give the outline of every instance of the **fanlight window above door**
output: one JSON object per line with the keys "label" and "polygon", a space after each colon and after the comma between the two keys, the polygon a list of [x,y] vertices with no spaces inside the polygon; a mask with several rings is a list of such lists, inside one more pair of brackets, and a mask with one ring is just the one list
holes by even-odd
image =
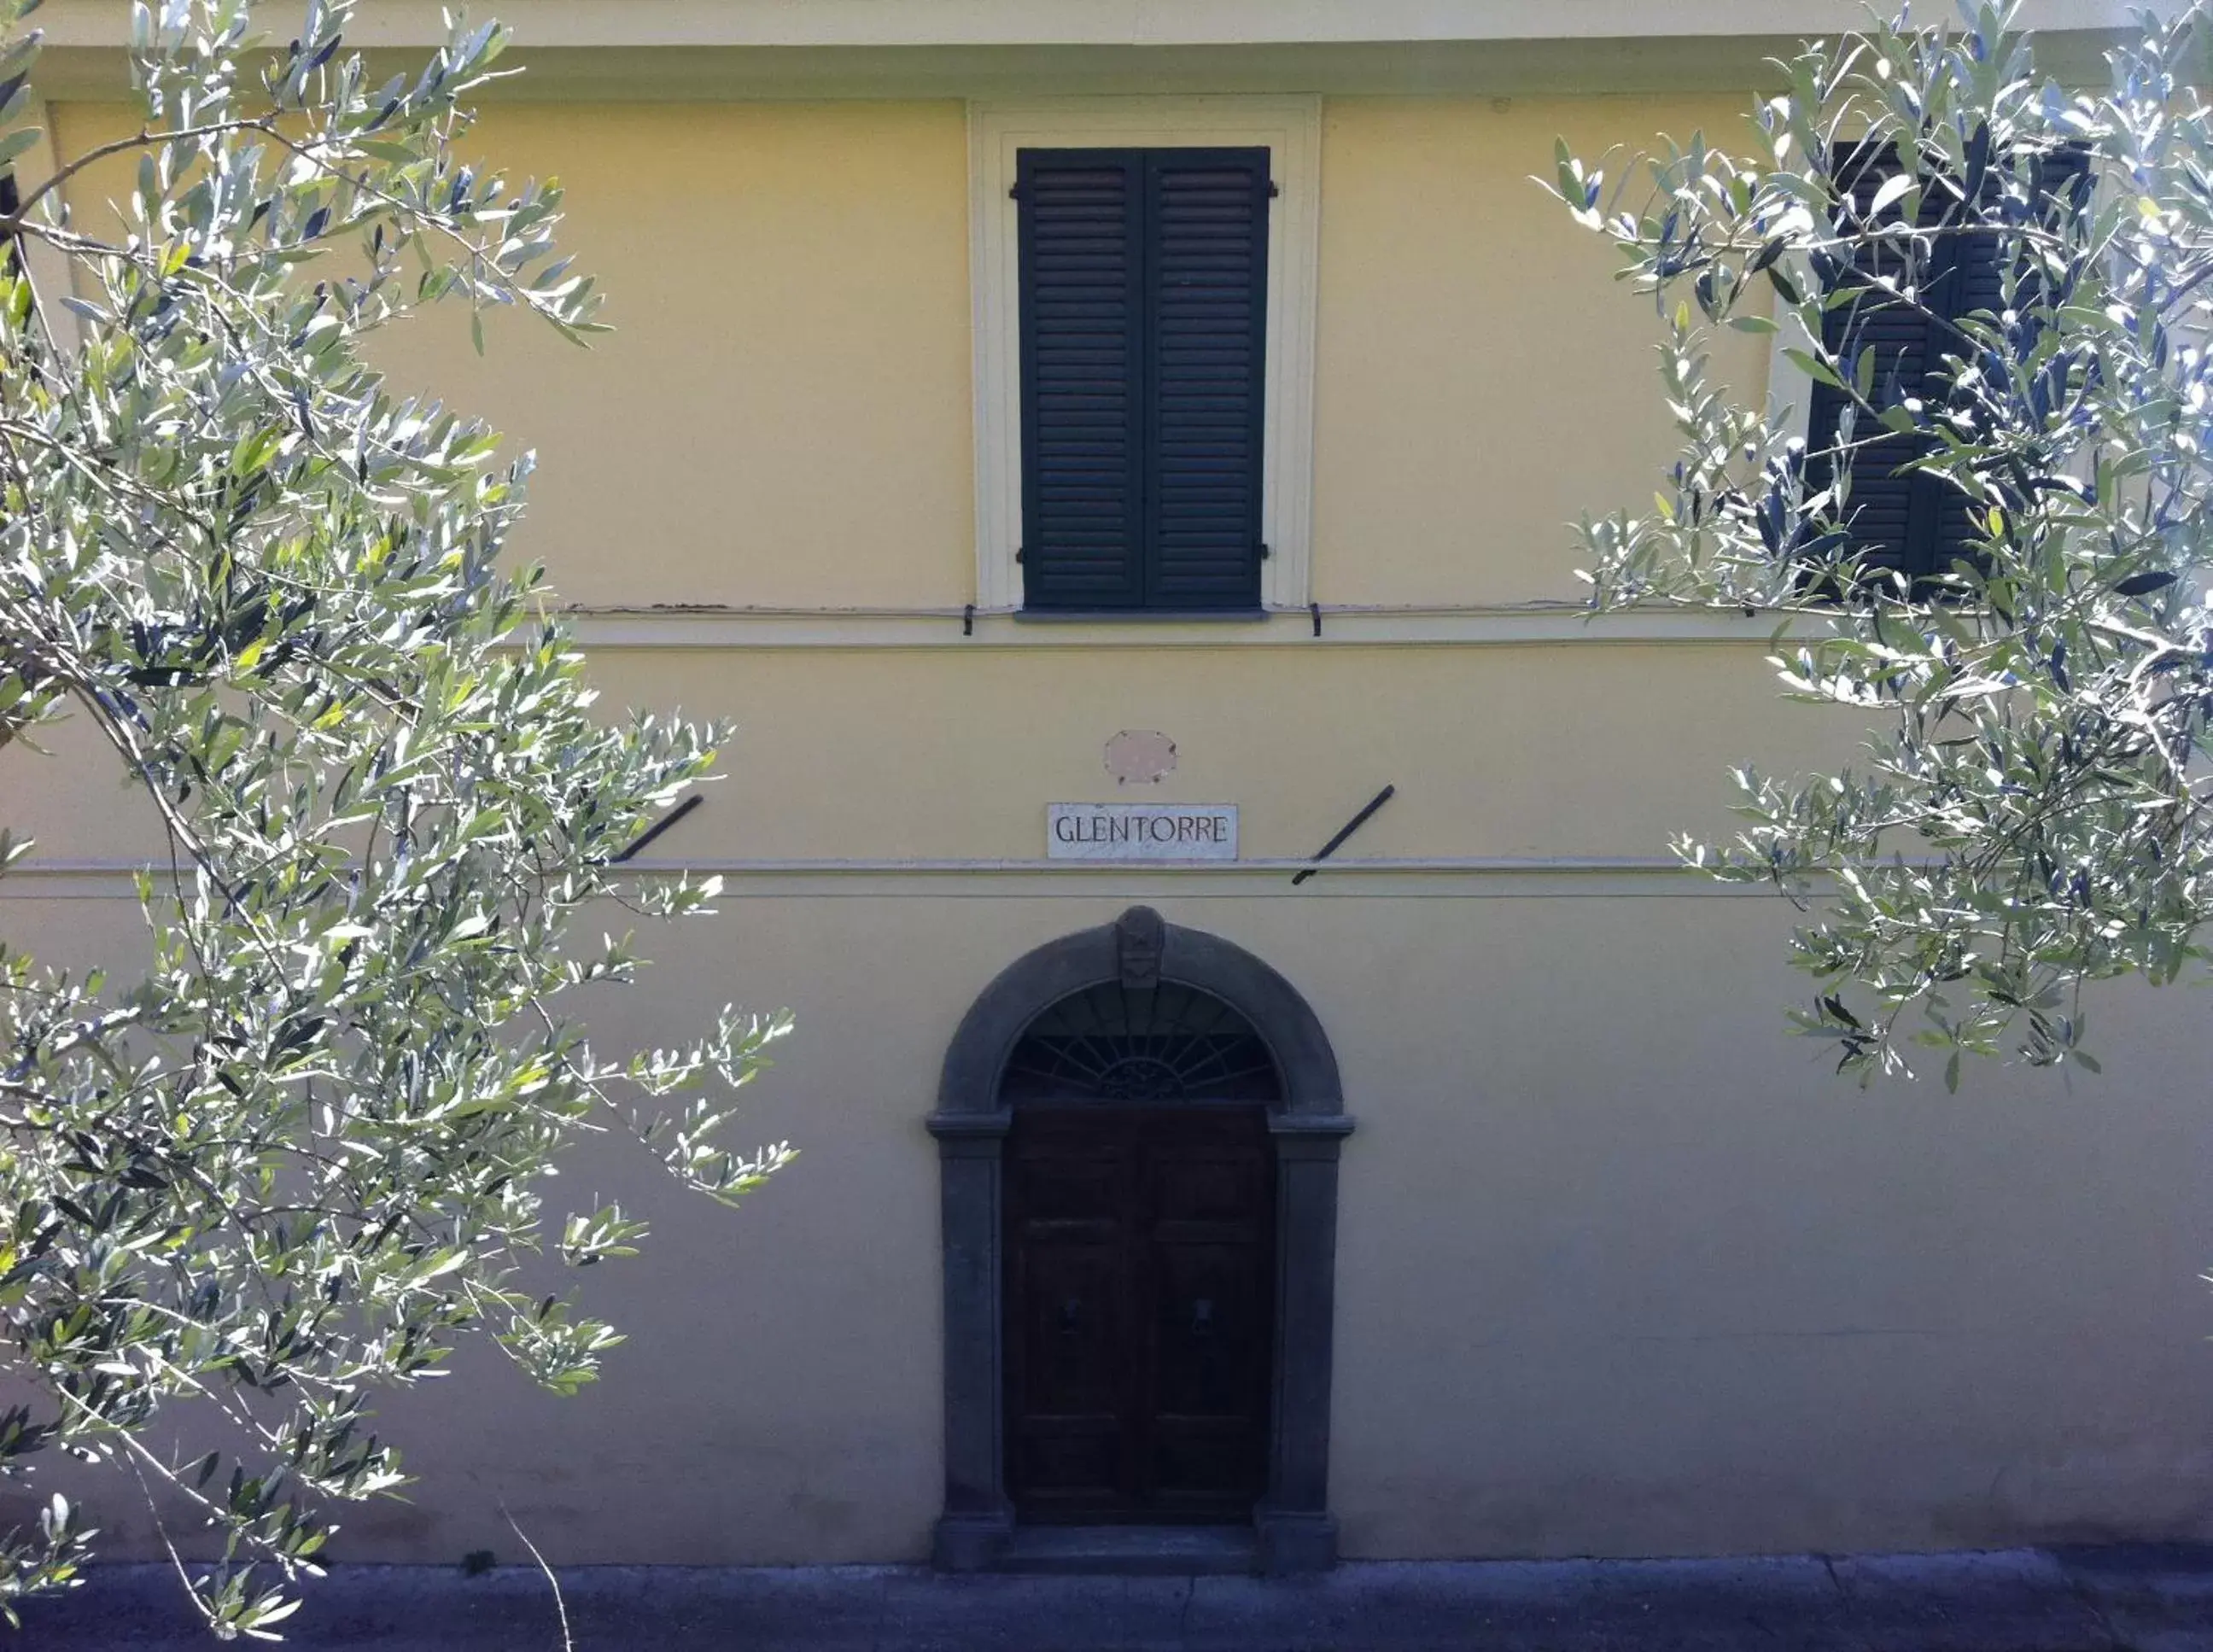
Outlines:
{"label": "fanlight window above door", "polygon": [[1170,1102],[1192,1101],[1270,1102],[1282,1098],[1280,1079],[1268,1046],[1248,1021],[1218,997],[1165,981],[1147,990],[1108,982],[1063,998],[1039,1015],[1015,1044],[1001,1082],[1002,1101]]}

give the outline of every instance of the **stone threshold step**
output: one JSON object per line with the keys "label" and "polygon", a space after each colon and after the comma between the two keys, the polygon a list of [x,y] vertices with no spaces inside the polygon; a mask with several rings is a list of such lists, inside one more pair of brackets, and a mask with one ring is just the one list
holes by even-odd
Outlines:
{"label": "stone threshold step", "polygon": [[1252,1575],[1259,1566],[1256,1537],[1250,1527],[1018,1527],[992,1570],[1003,1573],[1053,1575],[1174,1576],[1178,1576]]}

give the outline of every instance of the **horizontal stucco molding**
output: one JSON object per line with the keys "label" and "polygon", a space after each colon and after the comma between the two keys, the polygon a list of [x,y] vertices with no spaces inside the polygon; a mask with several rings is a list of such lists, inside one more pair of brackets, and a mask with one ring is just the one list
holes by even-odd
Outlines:
{"label": "horizontal stucco molding", "polygon": [[1781,619],[1771,613],[1653,609],[1598,614],[1571,602],[1491,607],[1381,607],[1322,604],[1237,619],[1192,619],[1137,615],[1105,619],[1040,618],[958,607],[902,608],[651,607],[576,607],[564,615],[582,646],[606,650],[814,649],[1124,649],[1350,647],[1417,647],[1689,645],[1765,646],[1775,641]]}
{"label": "horizontal stucco molding", "polygon": [[[1857,0],[503,0],[494,11],[531,47],[1151,46],[1723,37],[1838,31],[1862,24],[1867,14]],[[439,0],[386,0],[363,8],[352,33],[363,46],[421,46],[444,39]],[[117,0],[48,0],[39,19],[57,46],[108,46],[124,40],[129,9]],[[2025,22],[2045,29],[2100,29],[2126,25],[2131,8],[2114,0],[2030,0]],[[271,27],[283,24],[283,4],[266,8]]]}
{"label": "horizontal stucco molding", "polygon": [[[628,869],[637,876],[717,875],[723,879],[725,899],[1031,899],[1046,897],[1140,899],[1168,892],[1180,898],[1527,899],[1738,897],[1771,893],[1764,886],[1724,885],[1669,859],[1634,856],[1448,856],[1330,859],[1268,858],[1213,864],[1090,864],[1032,859],[737,859],[709,856],[687,862],[640,860]],[[135,898],[136,862],[54,859],[19,863],[0,883],[0,909],[18,902]],[[1291,879],[1311,868],[1314,875],[1295,887]]]}

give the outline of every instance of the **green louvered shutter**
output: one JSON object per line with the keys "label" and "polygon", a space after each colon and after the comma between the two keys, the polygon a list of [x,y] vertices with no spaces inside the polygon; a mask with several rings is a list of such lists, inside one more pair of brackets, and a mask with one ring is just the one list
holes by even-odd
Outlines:
{"label": "green louvered shutter", "polygon": [[[0,174],[0,214],[13,217],[21,210],[19,186],[14,172]],[[5,249],[4,259],[0,259],[0,270],[11,270],[17,267],[21,256],[18,235],[13,231],[0,235],[0,247]]]}
{"label": "green louvered shutter", "polygon": [[1026,607],[1035,609],[1123,608],[1142,606],[1143,597],[1142,494],[1144,404],[1141,377],[1144,263],[1140,239],[1143,172],[1140,151],[1104,150],[1021,151],[1016,188],[1020,208],[1023,570]]}
{"label": "green louvered shutter", "polygon": [[[1855,302],[1827,312],[1824,343],[1850,363],[1869,347],[1875,351],[1874,400],[1881,406],[1909,396],[1942,395],[1943,358],[1973,348],[1954,323],[1970,315],[1994,320],[2003,303],[1999,233],[1990,231],[1947,237],[1926,268],[1921,308],[1884,299],[1877,288],[1860,281]],[[1854,545],[1869,564],[1923,580],[1944,571],[1971,552],[1977,537],[1969,498],[1939,479],[1901,471],[1932,445],[1925,435],[1886,435],[1870,442],[1872,421],[1862,416],[1856,430],[1849,510]],[[1826,487],[1834,476],[1839,415],[1848,399],[1832,386],[1816,384],[1810,395],[1807,474],[1809,486]],[[2087,198],[2088,154],[2070,148],[2042,159],[2036,184],[2048,211],[2078,211]],[[1863,216],[1882,183],[1896,174],[1899,163],[1893,148],[1853,151],[1840,158],[1839,173]],[[1920,221],[1933,227],[1957,205],[1939,191],[1924,190]],[[1904,261],[1888,248],[1877,248],[1872,274],[1894,277]]]}
{"label": "green louvered shutter", "polygon": [[[1992,324],[2000,320],[2004,303],[2003,271],[1998,231],[1985,231],[1959,237],[1949,265],[1932,283],[1937,304],[1950,324],[1971,316]],[[2090,174],[2088,152],[2080,146],[2070,146],[2040,157],[2036,167],[2035,191],[2046,215],[2078,213],[2086,208]],[[1929,568],[1939,572],[1971,552],[1974,540],[1981,536],[1971,518],[1974,503],[1955,489],[1945,487],[1938,498]],[[1965,332],[1952,325],[1937,326],[1929,365],[1934,370],[1946,354],[1968,356],[1977,348]]]}
{"label": "green louvered shutter", "polygon": [[1269,172],[1265,149],[1021,150],[1015,191],[1019,204],[1024,606],[1037,611],[1237,611],[1259,607]]}
{"label": "green louvered shutter", "polygon": [[1148,322],[1146,578],[1148,607],[1186,610],[1255,609],[1259,607],[1269,172],[1267,150],[1153,150],[1147,158]]}
{"label": "green louvered shutter", "polygon": [[[1926,436],[1885,434],[1875,440],[1875,422],[1862,412],[1856,422],[1850,464],[1849,517],[1854,549],[1871,568],[1924,578],[1933,569],[1943,484],[1901,469],[1929,450]],[[1880,406],[1922,394],[1927,373],[1941,362],[1931,326],[1920,308],[1886,297],[1864,276],[1896,277],[1903,271],[1904,259],[1889,247],[1874,250],[1872,266],[1848,283],[1854,300],[1826,313],[1823,344],[1850,365],[1869,349],[1874,354],[1872,398]],[[1850,400],[1841,389],[1816,382],[1810,395],[1807,477],[1810,488],[1826,488],[1835,478],[1840,415]],[[1838,176],[1850,186],[1856,216],[1865,217],[1881,186],[1897,173],[1899,163],[1893,149],[1870,153],[1856,150],[1841,160]],[[1924,200],[1924,217],[1942,210],[1935,200]]]}

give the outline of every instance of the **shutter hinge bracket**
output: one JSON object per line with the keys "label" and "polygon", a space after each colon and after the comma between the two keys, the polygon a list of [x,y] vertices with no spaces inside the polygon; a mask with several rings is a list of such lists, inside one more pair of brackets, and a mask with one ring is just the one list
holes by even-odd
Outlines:
{"label": "shutter hinge bracket", "polygon": [[1268,181],[1267,194],[1268,198],[1271,199],[1279,198],[1281,192],[1279,186],[1271,179]]}
{"label": "shutter hinge bracket", "polygon": [[1024,192],[1021,185],[1018,183],[1009,187],[1008,193],[1010,198],[1019,201],[1023,198]]}
{"label": "shutter hinge bracket", "polygon": [[1269,559],[1272,554],[1270,546],[1265,543],[1260,543],[1257,547],[1258,555],[1259,559],[1264,561]]}
{"label": "shutter hinge bracket", "polygon": [[1017,564],[1024,564],[1026,558],[1026,548],[1018,546],[1015,550],[1014,555],[1014,559]]}

